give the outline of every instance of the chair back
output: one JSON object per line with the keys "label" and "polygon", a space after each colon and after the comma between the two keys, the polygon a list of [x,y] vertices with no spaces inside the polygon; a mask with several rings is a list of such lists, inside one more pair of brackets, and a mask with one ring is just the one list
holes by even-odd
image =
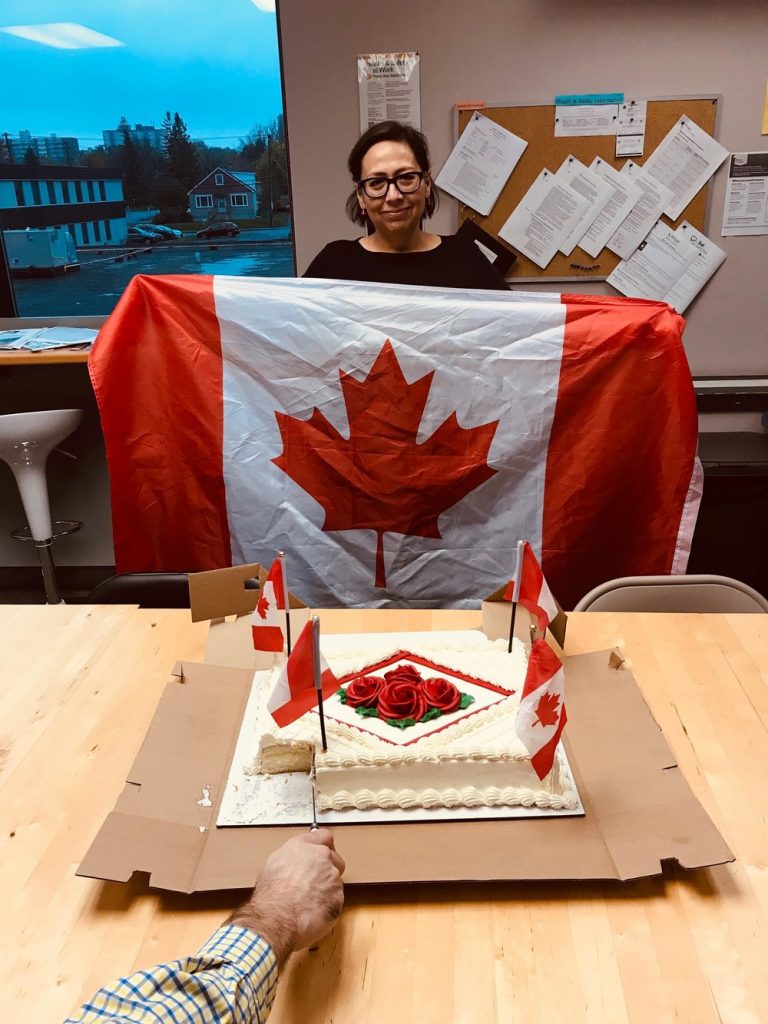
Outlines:
{"label": "chair back", "polygon": [[137,604],[142,608],[190,608],[188,577],[185,573],[124,573],[115,575],[99,583],[89,595],[84,603],[103,604]]}
{"label": "chair back", "polygon": [[574,611],[717,613],[768,613],[768,600],[755,590],[738,580],[727,577],[706,575],[646,576],[620,578],[603,583],[588,593],[576,604]]}

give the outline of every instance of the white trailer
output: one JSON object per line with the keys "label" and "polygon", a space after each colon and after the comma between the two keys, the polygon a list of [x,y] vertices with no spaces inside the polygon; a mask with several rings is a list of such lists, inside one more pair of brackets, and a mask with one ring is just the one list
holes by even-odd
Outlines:
{"label": "white trailer", "polygon": [[21,230],[7,230],[3,232],[10,271],[17,276],[42,276],[80,269],[74,242],[67,228],[32,228]]}

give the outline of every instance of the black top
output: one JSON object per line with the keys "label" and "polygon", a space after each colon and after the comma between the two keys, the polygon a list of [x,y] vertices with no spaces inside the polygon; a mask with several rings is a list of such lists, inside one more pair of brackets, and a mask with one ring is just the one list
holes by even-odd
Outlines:
{"label": "black top", "polygon": [[508,289],[505,280],[473,243],[455,235],[441,236],[441,244],[433,249],[419,252],[391,253],[370,252],[356,240],[339,240],[329,243],[314,259],[305,273],[305,277],[343,280],[458,288],[493,289]]}

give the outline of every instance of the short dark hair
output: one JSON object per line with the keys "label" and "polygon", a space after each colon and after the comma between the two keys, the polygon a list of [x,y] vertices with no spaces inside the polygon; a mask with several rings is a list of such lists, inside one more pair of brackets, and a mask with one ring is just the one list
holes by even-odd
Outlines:
{"label": "short dark hair", "polygon": [[[420,169],[425,172],[429,182],[430,162],[428,142],[424,134],[411,126],[395,121],[389,120],[372,125],[361,135],[350,152],[347,163],[352,179],[356,183],[360,180],[362,173],[362,163],[365,155],[376,144],[387,141],[398,142],[408,145],[412,152]],[[357,187],[348,198],[346,205],[346,213],[353,222],[364,225],[368,222],[368,218],[360,208],[357,195]],[[425,203],[424,217],[430,217],[438,207],[438,195],[433,186],[430,190]]]}

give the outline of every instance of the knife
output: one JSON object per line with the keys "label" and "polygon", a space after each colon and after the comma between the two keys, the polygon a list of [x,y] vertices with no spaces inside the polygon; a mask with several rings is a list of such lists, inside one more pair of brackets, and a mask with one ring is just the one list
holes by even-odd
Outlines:
{"label": "knife", "polygon": [[310,827],[310,831],[314,831],[318,829],[316,802],[316,773],[315,752],[313,749],[312,758],[312,765],[310,773],[310,778],[312,789],[312,823]]}

